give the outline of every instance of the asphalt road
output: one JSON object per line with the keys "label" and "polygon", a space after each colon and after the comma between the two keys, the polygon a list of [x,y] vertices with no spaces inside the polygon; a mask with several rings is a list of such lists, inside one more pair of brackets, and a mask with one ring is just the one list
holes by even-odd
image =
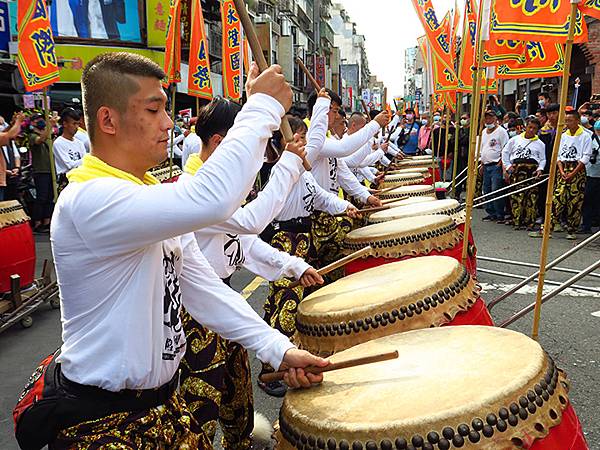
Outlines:
{"label": "asphalt road", "polygon": [[[568,291],[544,305],[540,334],[540,343],[567,373],[571,382],[570,398],[581,421],[591,450],[600,450],[600,379],[598,375],[600,367],[600,294],[580,291]],[[18,324],[0,336],[0,450],[18,449],[13,437],[11,412],[17,397],[26,380],[39,361],[60,346],[60,312],[45,305],[33,314],[34,322],[32,328],[22,329]],[[481,211],[475,211],[474,229],[479,255],[538,263],[540,241],[529,238],[525,232],[515,232],[508,226],[481,222]],[[498,323],[533,301],[535,289],[531,288],[524,293],[518,293],[497,306],[492,312],[494,320]],[[480,273],[479,280],[484,288],[483,297],[488,301],[495,298],[509,285],[519,281],[504,277]],[[560,265],[564,267],[581,269],[597,261],[600,256],[600,243],[589,246]],[[255,408],[272,420],[276,419],[281,401],[264,395],[258,387],[255,391]],[[479,267],[529,276],[535,269],[480,261]],[[550,245],[550,259],[558,256],[576,244],[564,239],[564,233],[556,233]],[[241,271],[233,276],[233,287],[239,292],[254,279],[254,275]],[[256,310],[260,311],[267,290],[264,284],[258,287],[248,300]],[[509,327],[527,334],[531,333],[532,315],[530,314]],[[38,238],[38,265],[50,255],[47,237]],[[599,278],[587,278],[577,283],[600,289]],[[567,280],[569,274],[551,272],[548,279],[559,281]],[[253,357],[254,373],[258,373],[258,362]]]}

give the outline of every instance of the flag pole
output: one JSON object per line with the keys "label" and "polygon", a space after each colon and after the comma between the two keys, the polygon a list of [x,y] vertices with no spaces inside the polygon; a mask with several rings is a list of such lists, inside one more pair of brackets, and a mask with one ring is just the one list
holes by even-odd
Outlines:
{"label": "flag pole", "polygon": [[533,324],[532,338],[538,341],[543,291],[546,271],[548,247],[550,232],[552,205],[558,155],[562,133],[565,123],[565,108],[567,101],[571,58],[573,45],[576,21],[578,0],[571,0],[571,7],[569,27],[569,32],[565,47],[565,55],[559,103],[560,107],[557,127],[557,131],[554,142],[552,157],[550,165],[545,208],[545,216],[543,228],[543,235],[540,256],[540,269],[539,273]]}
{"label": "flag pole", "polygon": [[443,169],[442,178],[443,182],[446,182],[446,167],[445,165],[447,161],[448,155],[449,134],[450,118],[450,113],[451,115],[450,109],[447,104],[446,109],[446,120],[445,139],[444,160],[442,163],[442,171]]}
{"label": "flag pole", "polygon": [[461,261],[466,266],[468,255],[468,239],[465,238],[469,235],[471,226],[475,185],[472,181],[477,175],[477,169],[475,161],[475,154],[479,125],[478,121],[479,117],[478,113],[480,108],[481,90],[481,69],[484,48],[482,40],[482,35],[481,31],[482,27],[483,5],[484,1],[482,0],[479,5],[479,10],[477,30],[476,53],[476,61],[472,92],[471,117],[472,122],[470,133],[469,159],[468,163],[467,184],[466,216],[464,230],[464,236]]}
{"label": "flag pole", "polygon": [[[51,173],[51,178],[53,193],[53,197],[55,203],[58,197],[57,184],[55,162],[54,157],[53,150],[52,129],[46,142],[49,148],[50,169]],[[44,114],[45,118],[46,126],[52,128],[49,121],[50,107],[48,100],[48,91],[47,87],[43,87],[43,98]]]}
{"label": "flag pole", "polygon": [[457,92],[457,97],[455,119],[455,138],[454,149],[453,162],[452,181],[452,185],[451,189],[455,196],[456,190],[455,192],[456,183],[457,167],[459,147],[460,115],[460,107],[462,104],[462,92]]}

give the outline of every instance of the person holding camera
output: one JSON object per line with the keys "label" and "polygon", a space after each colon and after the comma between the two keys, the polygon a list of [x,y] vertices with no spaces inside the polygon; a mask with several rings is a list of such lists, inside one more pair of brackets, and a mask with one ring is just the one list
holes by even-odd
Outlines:
{"label": "person holding camera", "polygon": [[594,133],[592,136],[592,154],[586,168],[587,179],[584,197],[582,226],[580,232],[584,234],[590,234],[594,225],[600,225],[600,160],[599,156],[600,146],[600,120],[596,120],[593,127]]}

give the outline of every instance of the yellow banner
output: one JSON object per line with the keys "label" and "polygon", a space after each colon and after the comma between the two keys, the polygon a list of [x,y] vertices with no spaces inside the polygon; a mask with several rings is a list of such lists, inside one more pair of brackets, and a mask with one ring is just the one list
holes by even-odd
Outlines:
{"label": "yellow banner", "polygon": [[167,28],[169,13],[169,0],[146,0],[146,7],[147,29],[147,41],[148,47],[164,48],[166,39]]}

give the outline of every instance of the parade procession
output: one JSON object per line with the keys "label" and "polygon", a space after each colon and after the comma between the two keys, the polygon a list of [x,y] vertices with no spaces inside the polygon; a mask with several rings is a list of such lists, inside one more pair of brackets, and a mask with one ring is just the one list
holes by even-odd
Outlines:
{"label": "parade procession", "polygon": [[600,2],[596,0],[373,0],[0,0],[0,375],[0,449],[363,450],[600,450],[599,329],[600,305],[600,78],[594,66],[600,59]]}

